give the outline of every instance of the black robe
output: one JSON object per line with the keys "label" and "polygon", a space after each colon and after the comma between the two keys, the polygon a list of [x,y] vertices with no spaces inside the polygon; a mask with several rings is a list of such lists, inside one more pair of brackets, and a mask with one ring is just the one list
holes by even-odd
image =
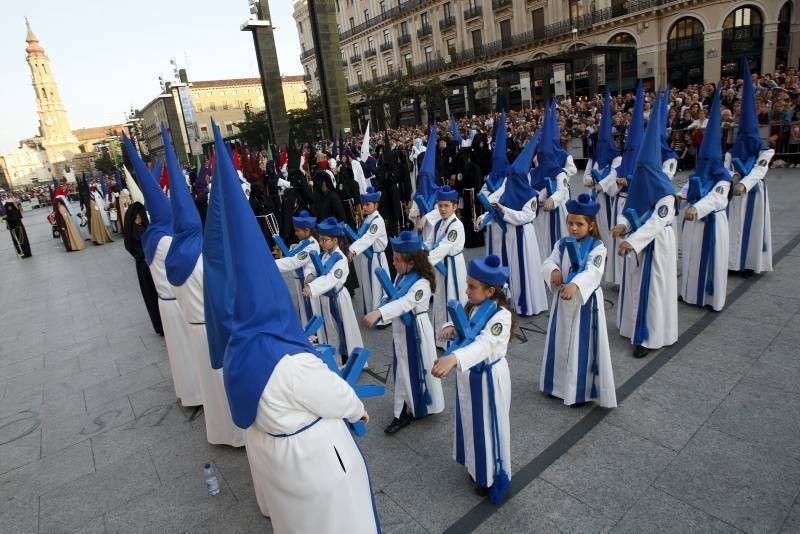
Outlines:
{"label": "black robe", "polygon": [[[158,335],[163,335],[163,330],[158,303],[158,296],[149,267],[145,259],[141,239],[149,221],[143,205],[139,202],[135,202],[126,210],[124,224],[124,246],[134,259],[141,293],[154,330]],[[141,216],[142,224],[135,224],[134,221],[137,214]]]}

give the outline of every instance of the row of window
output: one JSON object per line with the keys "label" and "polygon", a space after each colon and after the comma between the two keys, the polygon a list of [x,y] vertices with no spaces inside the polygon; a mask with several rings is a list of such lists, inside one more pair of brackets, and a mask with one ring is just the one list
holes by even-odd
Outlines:
{"label": "row of window", "polygon": [[[213,90],[208,90],[206,91],[193,91],[192,94],[193,97],[202,97],[213,98]],[[261,94],[261,87],[257,86],[252,89],[253,94]],[[228,92],[229,96],[237,96],[237,90],[233,89]],[[251,89],[246,87],[243,91],[243,94],[247,95],[251,95]],[[224,97],[226,94],[225,90],[219,90],[216,95]]]}

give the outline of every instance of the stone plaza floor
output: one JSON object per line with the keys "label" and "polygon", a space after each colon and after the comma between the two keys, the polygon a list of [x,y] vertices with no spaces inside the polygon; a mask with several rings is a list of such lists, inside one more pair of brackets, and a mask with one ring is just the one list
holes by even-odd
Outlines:
{"label": "stone plaza floor", "polygon": [[[474,494],[463,469],[452,460],[454,377],[445,378],[446,412],[415,423],[390,438],[381,431],[391,418],[391,331],[365,331],[365,343],[372,352],[369,380],[387,381],[386,396],[365,401],[373,422],[360,444],[367,458],[384,532],[800,532],[800,210],[800,170],[776,169],[768,174],[776,271],[748,278],[730,276],[726,308],[719,313],[679,304],[681,335],[677,344],[637,361],[628,342],[617,335],[615,317],[616,291],[606,290],[606,305],[619,407],[611,411],[590,405],[572,409],[537,392],[547,315],[521,320],[508,356],[512,377],[512,494],[500,508]],[[24,214],[34,256],[26,261],[16,258],[8,232],[0,229],[0,533],[55,532],[270,532],[270,523],[259,514],[244,450],[206,444],[202,411],[182,408],[175,399],[164,342],[152,330],[139,291],[133,263],[117,234],[113,244],[68,254],[51,234],[44,209]],[[220,479],[220,495],[207,495],[202,465],[213,461]]]}

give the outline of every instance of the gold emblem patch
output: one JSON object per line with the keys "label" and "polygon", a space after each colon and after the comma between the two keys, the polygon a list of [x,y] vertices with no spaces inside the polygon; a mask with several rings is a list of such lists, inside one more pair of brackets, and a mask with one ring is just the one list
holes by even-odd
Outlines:
{"label": "gold emblem patch", "polygon": [[448,241],[453,242],[456,240],[457,236],[457,231],[455,230],[451,230],[447,235],[447,237]]}
{"label": "gold emblem patch", "polygon": [[423,290],[420,289],[415,292],[415,299],[416,301],[420,301],[422,298],[424,294]]}
{"label": "gold emblem patch", "polygon": [[369,229],[369,231],[371,234],[375,234],[378,230],[378,225],[376,224],[372,224]]}
{"label": "gold emblem patch", "polygon": [[491,327],[490,331],[494,336],[498,336],[502,333],[503,329],[503,325],[500,323],[496,323]]}

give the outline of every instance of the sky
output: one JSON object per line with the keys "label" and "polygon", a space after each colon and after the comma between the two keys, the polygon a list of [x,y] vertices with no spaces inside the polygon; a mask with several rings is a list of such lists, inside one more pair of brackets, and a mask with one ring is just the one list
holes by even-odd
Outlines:
{"label": "sky", "polygon": [[[2,78],[0,93],[0,154],[15,149],[20,140],[38,134],[38,119],[29,68],[25,59],[26,15],[49,59],[72,129],[122,123],[131,106],[139,110],[160,93],[158,75],[168,81],[172,78],[171,58],[175,58],[178,66],[187,68],[190,81],[259,76],[251,32],[240,32],[240,26],[249,16],[248,0],[32,0],[20,1],[2,0],[0,24],[0,71]],[[283,75],[302,74],[299,43],[296,26],[292,16],[292,0],[269,0],[280,70]]]}

